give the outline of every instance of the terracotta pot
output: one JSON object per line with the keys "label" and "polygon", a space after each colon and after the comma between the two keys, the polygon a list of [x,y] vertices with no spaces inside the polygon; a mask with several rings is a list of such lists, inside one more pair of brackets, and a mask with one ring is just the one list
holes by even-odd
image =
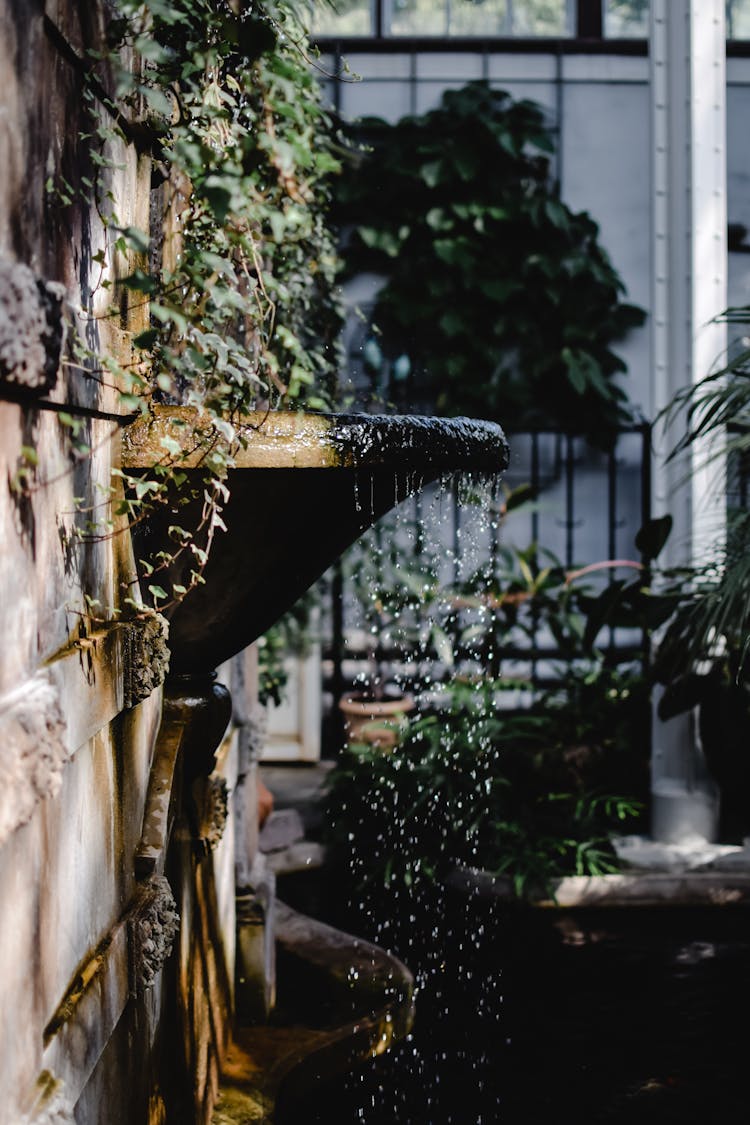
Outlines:
{"label": "terracotta pot", "polygon": [[376,701],[365,693],[346,693],[340,700],[339,707],[343,714],[346,737],[349,743],[364,743],[387,750],[394,747],[402,735],[407,724],[406,716],[415,706],[412,696],[388,697]]}

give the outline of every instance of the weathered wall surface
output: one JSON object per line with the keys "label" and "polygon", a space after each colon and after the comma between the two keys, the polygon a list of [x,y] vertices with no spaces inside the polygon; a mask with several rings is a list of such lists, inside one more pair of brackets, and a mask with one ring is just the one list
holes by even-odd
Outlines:
{"label": "weathered wall surface", "polygon": [[[106,0],[0,0],[0,633],[0,1044],[0,1125],[52,1120],[131,1125],[167,1120],[168,1107],[181,1103],[179,1122],[204,1119],[212,1099],[231,1001],[234,922],[233,833],[207,843],[179,811],[179,790],[187,784],[178,765],[169,819],[174,843],[155,852],[153,870],[136,877],[135,865],[154,762],[171,752],[162,717],[163,640],[146,622],[114,620],[135,573],[128,530],[83,542],[76,535],[90,517],[108,515],[110,470],[117,461],[121,429],[117,394],[95,371],[75,367],[55,336],[61,306],[93,347],[128,360],[130,337],[147,323],[147,311],[123,303],[116,323],[102,316],[121,277],[133,264],[111,247],[116,234],[105,228],[83,177],[91,178],[90,158],[80,135],[92,129],[83,87],[87,48],[102,44]],[[152,164],[132,143],[109,141],[107,177],[119,223],[148,230]],[[61,408],[75,417],[91,454],[75,455]],[[221,758],[230,799],[237,771],[231,738]],[[173,895],[182,918],[178,953],[166,961],[176,922]],[[106,122],[107,111],[95,97],[92,112]],[[171,1073],[180,1094],[166,1088]]]}

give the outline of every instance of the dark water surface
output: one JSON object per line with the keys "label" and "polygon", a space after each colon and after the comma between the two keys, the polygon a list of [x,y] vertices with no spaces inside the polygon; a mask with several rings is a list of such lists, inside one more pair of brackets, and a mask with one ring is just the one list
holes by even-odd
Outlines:
{"label": "dark water surface", "polygon": [[300,1105],[288,1104],[278,1125],[310,1123],[385,1125],[493,1125],[616,1125],[748,1125],[750,1115],[750,911],[739,907],[588,910],[576,912],[526,911],[451,897],[400,923],[375,923],[371,910],[330,919],[393,950],[416,972],[419,982],[416,1023],[410,1039],[354,1073],[322,1085]]}

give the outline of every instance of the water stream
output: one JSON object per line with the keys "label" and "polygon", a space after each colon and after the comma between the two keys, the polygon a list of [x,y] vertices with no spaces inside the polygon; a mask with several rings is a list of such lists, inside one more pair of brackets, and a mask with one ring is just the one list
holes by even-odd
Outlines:
{"label": "water stream", "polygon": [[[427,799],[416,814],[401,819],[393,790],[410,770],[406,757],[369,797],[370,835],[349,831],[350,845],[318,879],[294,876],[280,880],[279,894],[294,906],[387,948],[412,968],[417,981],[417,1023],[408,1039],[345,1077],[323,1083],[299,1105],[290,1099],[279,1111],[278,1125],[319,1122],[373,1125],[661,1125],[703,1123],[738,1125],[748,1119],[744,1026],[750,998],[750,918],[745,908],[546,910],[468,895],[446,884],[443,875],[451,860],[482,863],[483,836],[456,856],[445,824],[458,816],[462,824],[491,780],[491,769],[472,764],[470,756],[461,762],[466,786],[453,808]],[[362,634],[372,634],[368,608],[377,617],[377,652],[364,674],[421,690],[421,706],[439,717],[446,679],[470,681],[494,654],[485,644],[489,610],[480,602],[447,610],[438,592],[497,562],[502,495],[470,479],[458,496],[446,481],[420,503],[420,528],[401,517],[359,547],[352,568],[369,597],[359,599]],[[379,855],[409,856],[418,841],[442,838],[441,875],[422,879],[418,862],[397,871],[387,887],[377,877]],[[493,706],[515,709],[535,698],[535,685],[522,686],[530,661],[514,660],[504,699],[495,698]],[[479,724],[464,739],[478,760],[502,753]],[[460,654],[440,645],[436,624],[449,639],[463,635]],[[466,509],[459,521],[446,520],[446,509],[459,501]],[[401,593],[388,602],[388,587]]]}

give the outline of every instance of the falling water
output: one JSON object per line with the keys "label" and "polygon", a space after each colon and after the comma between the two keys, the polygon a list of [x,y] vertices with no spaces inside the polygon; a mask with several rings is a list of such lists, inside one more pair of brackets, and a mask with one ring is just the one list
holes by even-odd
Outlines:
{"label": "falling water", "polygon": [[[445,476],[418,502],[406,503],[355,547],[346,565],[361,594],[345,606],[350,644],[346,673],[358,668],[361,686],[390,684],[418,695],[413,747],[374,757],[372,782],[367,792],[338,789],[330,812],[349,826],[344,869],[333,870],[318,906],[329,921],[395,952],[415,974],[417,1015],[413,1034],[368,1065],[325,1085],[288,1121],[390,1125],[524,1125],[716,1121],[727,1124],[745,1119],[742,1038],[731,1031],[750,998],[750,936],[738,943],[726,915],[696,914],[686,923],[684,914],[529,911],[444,876],[454,861],[464,867],[484,864],[482,835],[471,831],[472,813],[489,796],[493,781],[493,759],[499,752],[485,709],[517,708],[533,698],[528,661],[517,659],[511,668],[517,687],[490,694],[476,675],[496,654],[486,646],[492,612],[482,600],[450,599],[472,576],[485,575],[489,586],[496,563],[503,497],[497,485],[474,476],[459,483]],[[420,738],[430,757],[431,716],[440,729],[442,751],[433,753],[432,771],[456,769],[449,808],[422,768]],[[465,727],[451,711],[449,680],[465,685]],[[448,824],[453,819],[466,826],[462,846],[453,854]],[[430,878],[425,841],[441,856],[441,878]],[[691,957],[685,927],[711,955]],[[471,754],[452,751],[451,734],[458,731]],[[414,481],[396,481],[399,500],[411,495]],[[398,790],[410,792],[412,807],[405,816]]]}

